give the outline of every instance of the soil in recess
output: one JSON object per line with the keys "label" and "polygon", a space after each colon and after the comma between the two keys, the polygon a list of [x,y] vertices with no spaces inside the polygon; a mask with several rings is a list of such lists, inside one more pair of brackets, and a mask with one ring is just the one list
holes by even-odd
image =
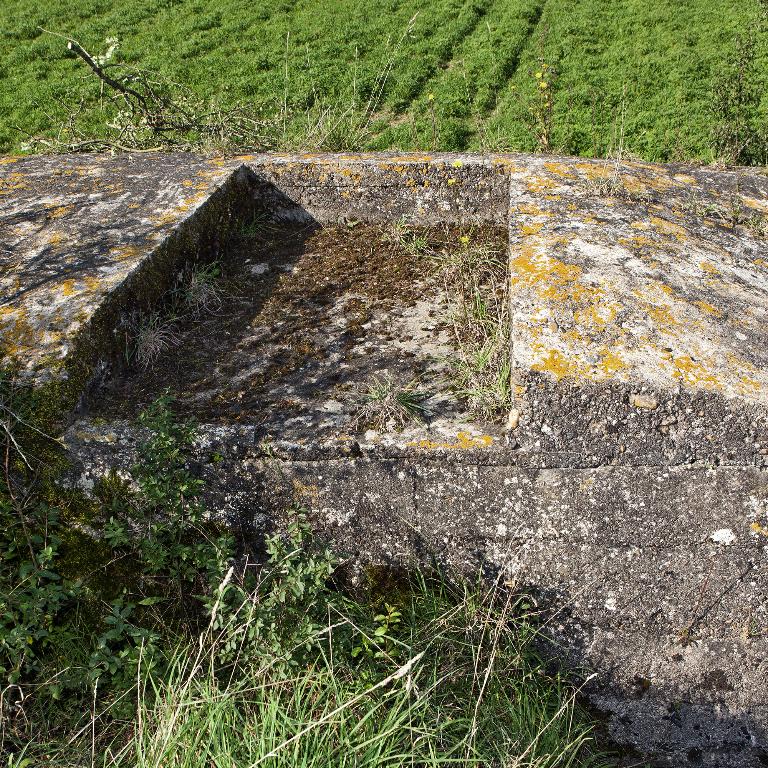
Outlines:
{"label": "soil in recess", "polygon": [[410,228],[354,223],[338,226],[288,227],[264,223],[230,245],[216,286],[222,303],[209,313],[183,313],[168,318],[174,341],[151,367],[132,366],[106,384],[90,410],[105,417],[132,417],[167,389],[177,397],[182,412],[201,421],[237,421],[257,423],[309,412],[330,401],[349,402],[371,376],[380,371],[403,383],[434,375],[446,367],[445,358],[450,352],[446,302],[435,257],[459,247],[463,235],[499,254],[506,249],[506,232],[498,228]]}

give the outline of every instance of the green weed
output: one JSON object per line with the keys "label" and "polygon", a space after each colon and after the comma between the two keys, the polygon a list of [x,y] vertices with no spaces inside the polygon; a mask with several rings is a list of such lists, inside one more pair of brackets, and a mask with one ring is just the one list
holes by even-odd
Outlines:
{"label": "green weed", "polygon": [[453,329],[457,352],[450,362],[453,369],[453,390],[466,401],[472,411],[479,417],[492,420],[497,419],[512,407],[512,388],[510,359],[511,325],[508,302],[508,279],[506,254],[476,240],[471,232],[461,236],[455,246],[432,254],[432,258],[448,298],[448,321]]}

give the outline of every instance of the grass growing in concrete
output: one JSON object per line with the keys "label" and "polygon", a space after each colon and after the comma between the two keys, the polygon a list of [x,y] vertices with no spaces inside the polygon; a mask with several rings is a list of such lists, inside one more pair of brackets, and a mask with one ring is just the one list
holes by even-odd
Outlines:
{"label": "grass growing in concrete", "polygon": [[512,406],[512,389],[510,359],[511,321],[509,314],[507,258],[505,249],[485,241],[470,230],[459,237],[453,247],[431,252],[430,257],[437,268],[437,277],[443,282],[448,301],[448,321],[452,327],[457,352],[450,362],[453,370],[452,388],[461,397],[466,400],[472,411],[481,418],[498,421]]}
{"label": "grass growing in concrete", "polygon": [[429,416],[429,410],[426,402],[432,393],[419,389],[416,382],[408,382],[400,385],[387,375],[373,377],[367,384],[361,396],[355,419],[359,427],[371,427],[381,430],[401,429],[411,422],[422,422]]}
{"label": "grass growing in concrete", "polygon": [[[115,102],[61,38],[42,32],[41,28],[76,38],[94,57],[105,56],[106,72],[136,78],[138,69],[153,73],[149,81],[179,84],[174,93],[188,92],[209,116],[203,142],[228,144],[227,136],[217,136],[217,110],[242,109],[229,129],[241,130],[248,115],[265,121],[266,131],[255,131],[264,146],[339,149],[545,149],[599,156],[610,150],[624,101],[627,152],[651,160],[728,158],[761,163],[762,139],[756,135],[768,115],[768,60],[759,1],[695,0],[682,4],[628,0],[428,0],[373,0],[365,5],[351,0],[263,0],[256,4],[239,0],[127,0],[119,4],[90,0],[6,0],[0,9],[0,149],[18,151],[33,136],[55,137],[59,127],[75,111],[83,137],[104,137],[125,107],[122,97]],[[543,83],[551,92],[551,108],[540,98]]]}

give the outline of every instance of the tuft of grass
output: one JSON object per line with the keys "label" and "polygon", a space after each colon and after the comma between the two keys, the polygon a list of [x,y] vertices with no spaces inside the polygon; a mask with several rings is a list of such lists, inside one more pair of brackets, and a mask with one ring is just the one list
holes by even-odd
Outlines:
{"label": "tuft of grass", "polygon": [[744,227],[754,236],[760,238],[768,237],[768,216],[756,211],[745,204],[743,198],[738,194],[738,186],[728,197],[725,203],[702,199],[698,194],[690,192],[684,203],[685,210],[695,217],[712,219],[720,226],[733,230],[737,227]]}
{"label": "tuft of grass", "polygon": [[396,243],[408,253],[414,256],[423,256],[428,254],[431,250],[428,236],[422,229],[416,228],[410,225],[406,216],[401,216],[388,231],[388,235],[392,242]]}
{"label": "tuft of grass", "polygon": [[177,276],[175,286],[168,291],[159,310],[148,313],[135,312],[128,320],[126,331],[126,359],[129,363],[135,360],[142,368],[151,368],[167,353],[181,342],[182,335],[178,321],[190,318],[196,319],[202,315],[215,313],[222,308],[225,297],[221,267],[218,261],[206,264],[193,263],[187,265]]}
{"label": "tuft of grass", "polygon": [[221,284],[221,266],[215,262],[208,264],[195,264],[190,266],[181,274],[180,285],[178,291],[180,302],[188,312],[195,316],[213,313],[221,309],[223,304],[224,294]]}
{"label": "tuft of grass", "polygon": [[151,368],[159,359],[180,342],[180,336],[172,320],[158,311],[138,317],[134,322],[133,341],[130,357],[134,359],[144,368]]}
{"label": "tuft of grass", "polygon": [[426,403],[433,393],[418,389],[415,381],[399,385],[390,375],[374,376],[365,386],[365,390],[362,394],[354,421],[360,426],[371,426],[377,429],[401,429],[411,422],[422,422],[429,417],[429,410]]}
{"label": "tuft of grass", "polygon": [[432,257],[448,298],[449,314],[448,320],[452,325],[458,353],[451,361],[453,369],[453,387],[456,393],[467,401],[471,410],[479,417],[493,420],[509,411],[513,397],[510,360],[511,326],[508,297],[508,267],[505,253],[476,240],[471,232],[461,235],[455,247],[433,253]]}

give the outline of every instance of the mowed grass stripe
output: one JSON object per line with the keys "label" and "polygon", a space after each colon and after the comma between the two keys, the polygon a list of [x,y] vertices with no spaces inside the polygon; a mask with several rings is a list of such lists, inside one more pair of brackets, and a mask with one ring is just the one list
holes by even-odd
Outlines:
{"label": "mowed grass stripe", "polygon": [[[497,0],[454,52],[452,59],[434,73],[408,109],[408,123],[385,128],[376,143],[381,146],[395,145],[409,147],[449,146],[454,149],[465,149],[484,144],[479,132],[488,115],[495,107],[515,72],[521,55],[535,30],[546,0],[519,0],[513,3]],[[434,110],[437,129],[433,135],[432,114]]]}
{"label": "mowed grass stripe", "polygon": [[[758,12],[756,0],[738,3],[691,0],[681,3],[641,0],[560,0],[547,4],[540,25],[549,29],[545,44],[545,58],[560,71],[555,97],[555,143],[573,154],[600,155],[608,151],[612,134],[619,128],[623,101],[625,146],[628,151],[649,160],[710,159],[711,107],[716,78],[734,61],[734,38],[754,28],[753,22]],[[535,86],[529,73],[538,69],[537,40],[530,39],[514,81],[518,91],[505,94],[496,115],[489,122],[488,131],[505,137],[510,146],[528,150],[535,149],[535,141],[525,126],[525,113],[517,94],[528,94]],[[768,71],[764,38],[759,42],[758,72],[764,85]],[[763,98],[762,115],[768,117],[768,99]]]}

